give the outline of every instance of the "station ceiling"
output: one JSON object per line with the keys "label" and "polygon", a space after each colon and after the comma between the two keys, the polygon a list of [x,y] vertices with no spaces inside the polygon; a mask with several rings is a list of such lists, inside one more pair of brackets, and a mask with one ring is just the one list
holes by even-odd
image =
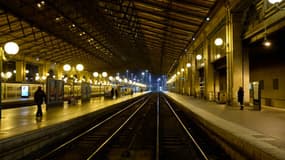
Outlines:
{"label": "station ceiling", "polygon": [[20,47],[20,52],[18,57],[30,57],[40,60],[44,60],[63,64],[67,63],[72,64],[82,63],[87,71],[93,72],[98,71],[122,72],[127,69],[132,70],[137,70],[146,69],[155,74],[166,74],[178,58],[184,54],[192,40],[206,21],[206,18],[211,16],[213,10],[217,4],[217,0],[182,0],[178,1],[174,0],[47,0],[43,1],[31,0],[0,0],[0,41],[1,45],[8,41],[16,41]]}

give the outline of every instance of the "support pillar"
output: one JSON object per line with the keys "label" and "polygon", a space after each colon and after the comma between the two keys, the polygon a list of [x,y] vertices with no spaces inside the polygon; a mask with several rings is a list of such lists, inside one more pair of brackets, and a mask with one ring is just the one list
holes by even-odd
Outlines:
{"label": "support pillar", "polygon": [[207,98],[207,99],[211,101],[214,100],[214,68],[211,62],[209,44],[210,43],[209,40],[207,40],[204,45],[204,51],[203,55],[205,55],[205,95]]}
{"label": "support pillar", "polygon": [[226,48],[227,58],[227,101],[229,105],[237,105],[237,92],[239,87],[241,86],[243,87],[245,92],[245,97],[244,95],[245,102],[249,102],[249,62],[248,55],[244,53],[243,54],[242,45],[241,32],[242,28],[241,15],[237,13],[231,13],[228,11],[227,15],[226,36],[226,40],[227,44]]}
{"label": "support pillar", "polygon": [[25,70],[26,72],[26,63],[23,61],[16,61],[16,81],[19,82],[24,82],[25,80],[26,74]]}

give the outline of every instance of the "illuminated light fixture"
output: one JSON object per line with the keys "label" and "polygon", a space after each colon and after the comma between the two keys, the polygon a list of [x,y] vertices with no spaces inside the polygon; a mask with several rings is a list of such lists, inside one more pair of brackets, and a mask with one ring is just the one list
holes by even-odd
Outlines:
{"label": "illuminated light fixture", "polygon": [[196,40],[194,36],[192,39],[194,42]]}
{"label": "illuminated light fixture", "polygon": [[37,3],[37,7],[40,8],[43,6],[39,3]]}
{"label": "illuminated light fixture", "polygon": [[16,74],[16,70],[13,70],[13,73]]}
{"label": "illuminated light fixture", "polygon": [[271,42],[265,38],[263,42],[263,45],[266,47],[270,47],[271,46]]}
{"label": "illuminated light fixture", "polygon": [[79,71],[83,71],[84,70],[84,66],[81,64],[77,64],[76,66],[76,70]]}
{"label": "illuminated light fixture", "polygon": [[45,3],[45,1],[40,1],[42,2],[37,3],[37,7],[40,8],[44,7]]}
{"label": "illuminated light fixture", "polygon": [[181,68],[181,72],[184,72],[184,68]]}
{"label": "illuminated light fixture", "polygon": [[273,4],[277,4],[283,1],[281,0],[268,0],[269,3]]}
{"label": "illuminated light fixture", "polygon": [[268,0],[268,2],[272,4],[277,8],[280,10],[285,10],[285,8],[280,7],[280,5],[279,4],[283,1],[281,0]]}
{"label": "illuminated light fixture", "polygon": [[71,66],[69,64],[65,64],[63,67],[63,70],[66,71],[70,71],[71,70]]}
{"label": "illuminated light fixture", "polygon": [[187,63],[186,66],[188,68],[192,67],[191,66],[191,63]]}
{"label": "illuminated light fixture", "polygon": [[107,77],[108,73],[107,75],[107,72],[102,72],[102,76],[105,77]]}
{"label": "illuminated light fixture", "polygon": [[24,72],[28,74],[29,72],[29,70],[27,70]]}
{"label": "illuminated light fixture", "polygon": [[91,42],[95,39],[91,38],[87,40],[89,41],[87,42]]}
{"label": "illuminated light fixture", "polygon": [[6,75],[7,78],[11,78],[12,76],[12,72],[7,72]]}
{"label": "illuminated light fixture", "polygon": [[201,60],[202,59],[202,55],[200,54],[199,53],[196,57],[197,60]]}
{"label": "illuminated light fixture", "polygon": [[177,75],[180,75],[180,72],[177,72]]}
{"label": "illuminated light fixture", "polygon": [[99,75],[99,73],[97,72],[93,72],[93,76],[96,77],[100,76]]}
{"label": "illuminated light fixture", "polygon": [[19,47],[17,43],[13,42],[9,42],[5,44],[4,47],[4,51],[8,54],[14,55],[18,53],[19,51]]}
{"label": "illuminated light fixture", "polygon": [[218,59],[222,56],[219,54],[217,54],[216,57]]}
{"label": "illuminated light fixture", "polygon": [[224,43],[223,42],[222,38],[216,38],[214,42],[216,46],[220,46]]}
{"label": "illuminated light fixture", "polygon": [[206,21],[210,21],[210,17],[206,17]]}
{"label": "illuminated light fixture", "polygon": [[263,45],[266,47],[270,47],[271,46],[271,42],[267,39],[267,31],[265,27],[265,31]]}

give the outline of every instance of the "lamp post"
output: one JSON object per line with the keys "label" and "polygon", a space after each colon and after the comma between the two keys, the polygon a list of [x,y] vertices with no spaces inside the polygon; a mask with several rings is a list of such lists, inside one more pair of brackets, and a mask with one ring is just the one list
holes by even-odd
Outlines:
{"label": "lamp post", "polygon": [[[95,83],[96,81],[95,85],[97,85],[99,83],[98,76],[99,78],[99,73],[97,72],[93,72],[93,76],[95,79]],[[99,88],[99,94],[100,96],[101,89],[100,85]]]}
{"label": "lamp post", "polygon": [[105,90],[106,82],[105,84],[105,79],[108,75],[107,72],[102,72],[102,75],[104,82],[105,87],[104,85],[103,88],[103,95],[105,91]]}
{"label": "lamp post", "polygon": [[[101,85],[103,84],[104,86],[105,82],[105,78],[108,76],[107,72],[103,72],[100,74],[97,72],[93,72],[93,78],[94,76],[97,82],[97,85],[99,82],[99,95],[101,95]],[[104,85],[103,83],[104,81]]]}
{"label": "lamp post", "polygon": [[[79,72],[84,70],[84,66],[82,64],[78,64],[75,66],[75,70],[73,69],[75,71],[79,71]],[[63,66],[63,70],[66,72],[67,72],[71,71],[72,67],[70,66],[72,65],[66,64]],[[75,91],[75,79],[74,78],[76,77],[73,77],[72,82],[72,91],[73,89],[72,93],[73,99],[74,101],[74,97],[75,93],[74,95]]]}
{"label": "lamp post", "polygon": [[17,43],[13,42],[9,42],[4,45],[4,51],[2,47],[0,47],[0,118],[2,118],[2,80],[3,60],[6,60],[5,53],[5,52],[10,55],[14,55],[18,53],[19,49],[19,47]]}

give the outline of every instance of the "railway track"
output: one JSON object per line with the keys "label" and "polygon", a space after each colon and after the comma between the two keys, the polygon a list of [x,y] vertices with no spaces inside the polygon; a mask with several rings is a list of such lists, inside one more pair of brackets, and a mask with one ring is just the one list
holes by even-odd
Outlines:
{"label": "railway track", "polygon": [[[230,159],[217,145],[208,138],[206,134],[202,133],[200,129],[192,123],[191,119],[188,117],[180,110],[172,104],[164,97],[158,94],[151,94],[149,97],[141,99],[129,105],[123,109],[107,118],[101,122],[96,124],[86,131],[76,136],[67,142],[57,147],[43,155],[39,155],[36,159],[66,159],[70,160],[75,159],[82,159],[117,160],[124,159],[163,160],[206,159]],[[194,130],[189,128],[193,126]]]}

